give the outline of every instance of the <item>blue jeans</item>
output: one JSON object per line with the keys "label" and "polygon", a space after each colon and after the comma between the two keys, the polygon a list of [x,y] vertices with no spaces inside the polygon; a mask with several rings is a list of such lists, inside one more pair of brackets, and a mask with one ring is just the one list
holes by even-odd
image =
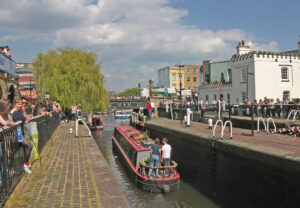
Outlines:
{"label": "blue jeans", "polygon": [[[153,155],[151,156],[150,167],[153,167],[154,164],[154,167],[159,167],[159,161],[160,163],[159,159],[159,155]],[[150,169],[149,170],[148,177],[150,177],[152,172],[152,168]],[[158,176],[158,173],[159,169],[156,169],[156,176]]]}
{"label": "blue jeans", "polygon": [[148,110],[148,119],[151,120],[152,114],[152,110]]}

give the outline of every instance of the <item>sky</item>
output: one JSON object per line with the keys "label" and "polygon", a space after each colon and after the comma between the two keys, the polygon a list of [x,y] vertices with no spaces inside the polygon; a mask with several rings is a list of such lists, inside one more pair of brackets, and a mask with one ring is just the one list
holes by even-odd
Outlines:
{"label": "sky", "polygon": [[297,50],[297,43],[300,39],[300,23],[299,0],[253,0],[249,1],[237,0],[212,0],[208,1],[196,0],[0,0],[0,46],[8,45],[12,50],[13,59],[18,63],[32,62],[39,52],[45,53],[50,49],[65,47],[75,48],[93,52],[98,55],[98,61],[101,65],[101,71],[105,77],[107,90],[120,92],[127,88],[136,87],[139,82],[145,88],[150,78],[157,82],[157,70],[161,68],[180,64],[201,65],[203,60],[220,61],[229,60],[235,52],[235,48],[242,39],[250,46],[252,50],[277,51]]}

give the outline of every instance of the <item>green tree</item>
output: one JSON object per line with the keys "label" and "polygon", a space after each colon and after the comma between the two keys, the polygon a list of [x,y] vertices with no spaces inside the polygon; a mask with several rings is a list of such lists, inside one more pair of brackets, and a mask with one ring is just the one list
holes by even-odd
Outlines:
{"label": "green tree", "polygon": [[97,57],[95,53],[69,48],[59,48],[56,50],[49,49],[47,54],[38,53],[36,58],[33,63],[35,80],[36,80],[36,87],[41,98],[47,92],[49,93],[52,100],[59,100],[62,107],[66,108],[70,108],[71,105],[80,103],[82,110],[105,110],[109,105],[107,93],[104,87],[105,80],[101,70],[100,65],[96,63]]}
{"label": "green tree", "polygon": [[136,96],[138,92],[138,88],[127,88],[129,89],[125,89],[125,91],[124,91],[120,93],[119,92],[119,96]]}

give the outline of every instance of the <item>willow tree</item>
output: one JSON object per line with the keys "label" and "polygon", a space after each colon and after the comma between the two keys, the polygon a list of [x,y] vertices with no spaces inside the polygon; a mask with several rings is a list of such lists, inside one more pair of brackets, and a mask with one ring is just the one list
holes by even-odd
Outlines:
{"label": "willow tree", "polygon": [[33,63],[35,80],[36,80],[36,87],[39,93],[40,97],[43,97],[45,93],[49,93],[51,98],[55,100],[59,100],[62,107],[69,108],[73,104],[81,104],[83,110],[104,110],[109,104],[107,93],[104,87],[104,77],[101,71],[100,65],[96,63],[97,57],[95,53],[69,48],[60,48],[56,50],[49,50],[47,54],[39,53]]}

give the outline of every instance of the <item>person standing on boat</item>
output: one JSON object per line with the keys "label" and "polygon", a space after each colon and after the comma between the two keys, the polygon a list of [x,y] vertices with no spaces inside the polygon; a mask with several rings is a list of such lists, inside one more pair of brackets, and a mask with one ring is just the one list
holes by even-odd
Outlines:
{"label": "person standing on boat", "polygon": [[[162,142],[163,144],[162,150],[161,150],[162,152],[163,166],[170,166],[171,152],[171,147],[168,143],[168,139],[167,138],[163,138]],[[169,176],[170,169],[168,168],[166,168],[165,171],[165,176]]]}
{"label": "person standing on boat", "polygon": [[150,99],[148,96],[147,103],[148,117],[149,120],[151,120],[152,113],[152,109]]}
{"label": "person standing on boat", "polygon": [[[159,167],[160,161],[161,150],[160,147],[160,140],[157,138],[156,137],[154,145],[151,145],[151,156],[150,167],[153,167],[154,164],[154,167]],[[148,173],[148,177],[150,177],[152,172],[152,168],[150,168]],[[159,177],[158,176],[159,169],[156,169],[155,176],[155,177]]]}

